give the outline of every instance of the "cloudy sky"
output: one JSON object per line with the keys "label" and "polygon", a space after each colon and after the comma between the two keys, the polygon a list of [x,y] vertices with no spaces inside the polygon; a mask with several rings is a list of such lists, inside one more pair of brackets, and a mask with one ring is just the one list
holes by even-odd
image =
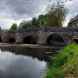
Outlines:
{"label": "cloudy sky", "polygon": [[[7,29],[5,28],[9,28],[12,23],[16,22],[18,24],[23,20],[30,20],[32,17],[37,16],[42,13],[45,13],[45,10],[48,5],[52,3],[51,2],[54,0],[0,0],[0,25],[1,27]],[[69,14],[68,14],[66,19],[67,23],[68,21],[71,17],[76,15],[78,13],[78,9],[77,6],[78,8],[77,2],[78,4],[78,0],[71,0],[73,1],[68,1],[66,2],[66,6],[69,10]]]}

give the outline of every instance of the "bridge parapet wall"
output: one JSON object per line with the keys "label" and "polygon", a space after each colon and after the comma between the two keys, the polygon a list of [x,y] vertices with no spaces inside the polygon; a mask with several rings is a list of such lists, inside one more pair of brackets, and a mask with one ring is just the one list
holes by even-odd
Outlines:
{"label": "bridge parapet wall", "polygon": [[53,27],[55,28],[49,27],[47,28],[43,28],[39,29],[35,30],[37,29],[28,31],[20,32],[6,32],[8,31],[4,32],[0,32],[0,36],[2,40],[2,42],[8,42],[9,37],[10,38],[14,38],[17,44],[18,43],[22,43],[24,38],[28,36],[34,36],[32,37],[37,38],[37,43],[40,44],[47,44],[47,41],[48,37],[54,34],[56,34],[62,37],[62,39],[65,39],[63,40],[67,42],[65,43],[70,43],[71,42],[73,37],[78,37],[78,29],[74,28],[62,28],[58,27],[60,28],[57,28]]}

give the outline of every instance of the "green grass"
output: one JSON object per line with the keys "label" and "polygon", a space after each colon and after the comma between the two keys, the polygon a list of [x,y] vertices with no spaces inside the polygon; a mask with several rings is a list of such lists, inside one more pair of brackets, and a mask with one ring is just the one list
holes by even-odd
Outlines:
{"label": "green grass", "polygon": [[70,78],[66,76],[69,74],[71,76],[72,74],[72,78],[78,78],[78,77],[76,77],[78,74],[78,44],[72,43],[74,44],[70,44],[64,48],[64,49],[59,52],[60,53],[55,56],[57,57],[53,57],[55,58],[51,60],[48,66],[48,69],[47,74],[45,78]]}

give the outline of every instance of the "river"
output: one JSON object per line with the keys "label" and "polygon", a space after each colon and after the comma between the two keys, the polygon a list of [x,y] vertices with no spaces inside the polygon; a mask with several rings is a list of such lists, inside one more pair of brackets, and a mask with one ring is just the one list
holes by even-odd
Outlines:
{"label": "river", "polygon": [[46,71],[47,65],[47,64],[43,59],[42,61],[38,59],[35,57],[34,58],[31,56],[23,55],[19,54],[15,54],[10,51],[4,50],[6,51],[2,51],[0,48],[0,78],[43,78],[44,75]]}

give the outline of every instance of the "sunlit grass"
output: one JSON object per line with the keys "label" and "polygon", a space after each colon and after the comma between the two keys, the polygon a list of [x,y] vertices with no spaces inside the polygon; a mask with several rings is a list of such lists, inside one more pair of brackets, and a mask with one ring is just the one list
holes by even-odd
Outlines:
{"label": "sunlit grass", "polygon": [[46,78],[78,78],[78,44],[72,43],[74,44],[70,44],[64,48],[64,49],[59,52],[60,53],[55,56],[57,57],[53,57],[55,58],[51,60],[48,66],[48,70]]}

